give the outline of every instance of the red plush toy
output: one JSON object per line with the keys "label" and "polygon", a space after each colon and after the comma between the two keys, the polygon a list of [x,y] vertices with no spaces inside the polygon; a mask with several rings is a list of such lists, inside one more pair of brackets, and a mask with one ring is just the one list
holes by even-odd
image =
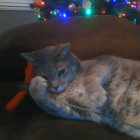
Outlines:
{"label": "red plush toy", "polygon": [[[23,101],[25,96],[29,94],[28,93],[26,90],[23,90],[19,92],[18,91],[17,95],[6,104],[6,108],[7,112],[12,113],[13,113],[16,107]],[[32,62],[28,62],[27,67],[25,69],[25,79],[24,83],[27,87],[29,85],[31,80],[34,76],[34,64]]]}

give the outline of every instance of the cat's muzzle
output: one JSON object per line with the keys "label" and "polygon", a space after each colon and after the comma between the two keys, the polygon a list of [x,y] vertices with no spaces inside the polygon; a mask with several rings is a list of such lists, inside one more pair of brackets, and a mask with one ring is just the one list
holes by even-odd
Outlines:
{"label": "cat's muzzle", "polygon": [[66,90],[60,87],[57,88],[51,88],[49,89],[50,93],[55,94],[59,94],[64,92]]}

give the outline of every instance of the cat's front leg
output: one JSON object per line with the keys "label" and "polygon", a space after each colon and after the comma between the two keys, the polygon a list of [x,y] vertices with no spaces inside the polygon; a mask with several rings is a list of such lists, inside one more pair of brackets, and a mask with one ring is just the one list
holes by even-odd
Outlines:
{"label": "cat's front leg", "polygon": [[43,78],[39,76],[38,76],[34,78],[33,78],[30,85],[29,90],[29,92],[34,101],[45,111],[49,114],[56,116],[57,116],[69,119],[73,119],[74,117],[73,115],[68,112],[67,112],[62,108],[62,104],[57,102],[56,101],[51,99],[49,94],[48,89],[47,81]]}
{"label": "cat's front leg", "polygon": [[52,100],[50,98],[48,92],[48,88],[47,81],[43,78],[39,76],[38,76],[34,78],[33,78],[30,85],[29,90],[29,92],[34,101],[44,110],[52,114],[52,113],[55,114],[53,113],[57,114],[58,109],[57,111],[59,105]]}

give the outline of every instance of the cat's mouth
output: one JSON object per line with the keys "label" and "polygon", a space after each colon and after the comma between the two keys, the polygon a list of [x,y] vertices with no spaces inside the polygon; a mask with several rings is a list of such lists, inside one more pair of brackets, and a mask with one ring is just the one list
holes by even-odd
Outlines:
{"label": "cat's mouth", "polygon": [[65,90],[66,89],[60,87],[56,89],[52,88],[49,89],[50,93],[55,94],[60,94],[64,92]]}

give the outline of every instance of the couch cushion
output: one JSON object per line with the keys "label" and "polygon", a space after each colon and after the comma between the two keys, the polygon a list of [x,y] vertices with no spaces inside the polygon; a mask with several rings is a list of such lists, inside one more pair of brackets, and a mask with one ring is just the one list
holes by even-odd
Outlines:
{"label": "couch cushion", "polygon": [[45,22],[39,22],[22,26],[9,31],[4,34],[0,37],[0,81],[17,80],[24,80],[24,68],[26,64],[24,59],[19,55],[20,53],[42,48],[46,46],[61,43],[70,42],[72,45],[71,51],[75,53],[79,57],[83,59],[88,59],[100,54],[107,54],[114,55],[131,58],[138,59],[140,58],[140,46],[139,48],[140,40],[140,28],[135,25],[131,22],[127,20],[112,16],[96,16],[92,18],[78,17],[73,17],[65,19],[52,19]]}

